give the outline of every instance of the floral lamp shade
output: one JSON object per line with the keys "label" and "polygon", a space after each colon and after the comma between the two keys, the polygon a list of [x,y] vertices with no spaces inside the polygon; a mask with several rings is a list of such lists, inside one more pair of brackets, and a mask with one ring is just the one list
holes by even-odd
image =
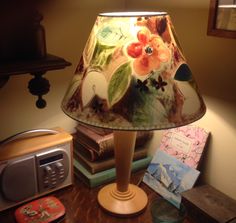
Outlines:
{"label": "floral lamp shade", "polygon": [[107,13],[99,14],[94,25],[85,47],[71,84],[62,102],[62,108],[65,113],[74,119],[84,123],[100,127],[122,130],[145,130],[170,128],[185,125],[197,120],[203,116],[206,110],[205,106],[176,36],[170,17],[167,13],[153,12],[144,12],[139,14],[133,13]]}

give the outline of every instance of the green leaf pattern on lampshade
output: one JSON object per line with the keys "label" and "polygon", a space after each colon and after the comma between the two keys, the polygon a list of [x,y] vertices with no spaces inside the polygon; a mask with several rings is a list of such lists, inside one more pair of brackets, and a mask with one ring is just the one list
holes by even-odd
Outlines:
{"label": "green leaf pattern on lampshade", "polygon": [[170,17],[165,13],[153,13],[153,15],[129,16],[111,16],[99,15],[95,23],[85,47],[73,79],[62,102],[62,108],[65,113],[76,120],[88,124],[100,127],[125,130],[142,130],[161,129],[175,127],[188,124],[202,117],[205,112],[205,106],[195,83],[190,69],[184,57],[176,36]]}
{"label": "green leaf pattern on lampshade", "polygon": [[119,67],[114,73],[111,78],[108,88],[108,99],[110,107],[111,107],[115,104],[120,101],[126,92],[130,85],[131,76],[132,70],[129,62],[128,62]]}

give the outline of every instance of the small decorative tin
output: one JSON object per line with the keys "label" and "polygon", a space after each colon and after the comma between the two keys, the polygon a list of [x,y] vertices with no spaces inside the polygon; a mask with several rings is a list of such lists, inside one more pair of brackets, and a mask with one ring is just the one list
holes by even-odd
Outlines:
{"label": "small decorative tin", "polygon": [[56,197],[52,196],[48,196],[33,201],[22,206],[16,209],[15,214],[16,221],[19,223],[51,223],[64,218],[65,214],[65,208],[64,206]]}

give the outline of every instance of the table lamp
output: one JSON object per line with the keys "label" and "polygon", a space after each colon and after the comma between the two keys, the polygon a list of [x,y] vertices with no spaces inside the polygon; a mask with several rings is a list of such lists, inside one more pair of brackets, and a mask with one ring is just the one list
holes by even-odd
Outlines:
{"label": "table lamp", "polygon": [[98,15],[87,42],[71,83],[62,102],[62,109],[70,117],[82,123],[93,126],[114,129],[114,144],[116,167],[116,182],[105,186],[98,192],[98,201],[102,208],[113,214],[121,216],[128,216],[137,214],[143,211],[148,201],[147,196],[143,190],[137,186],[130,184],[131,164],[134,150],[136,131],[143,130],[154,130],[172,128],[188,124],[202,117],[206,109],[183,53],[176,36],[172,23],[168,14],[164,12],[119,12],[115,13],[102,13]]}

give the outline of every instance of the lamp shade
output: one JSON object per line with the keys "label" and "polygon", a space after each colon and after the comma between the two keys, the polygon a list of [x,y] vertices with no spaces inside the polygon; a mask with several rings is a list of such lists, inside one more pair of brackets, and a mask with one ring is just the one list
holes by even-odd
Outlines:
{"label": "lamp shade", "polygon": [[62,109],[70,117],[83,123],[99,127],[109,128],[119,130],[147,130],[171,128],[188,124],[202,117],[206,109],[195,82],[193,76],[184,56],[178,41],[170,18],[168,14],[164,12],[136,12],[127,13],[103,13],[98,16],[93,27],[76,70],[72,81],[62,102]]}

